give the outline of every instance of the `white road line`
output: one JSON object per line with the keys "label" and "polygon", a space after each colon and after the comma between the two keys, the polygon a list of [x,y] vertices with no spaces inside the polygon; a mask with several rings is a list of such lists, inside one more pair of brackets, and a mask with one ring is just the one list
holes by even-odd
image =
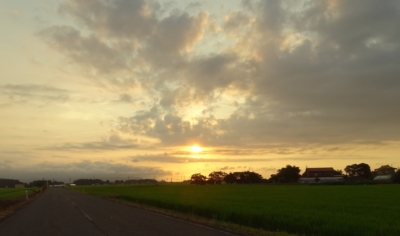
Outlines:
{"label": "white road line", "polygon": [[89,217],[90,216],[86,214],[86,213],[79,209],[82,214],[88,219],[91,221],[94,221]]}

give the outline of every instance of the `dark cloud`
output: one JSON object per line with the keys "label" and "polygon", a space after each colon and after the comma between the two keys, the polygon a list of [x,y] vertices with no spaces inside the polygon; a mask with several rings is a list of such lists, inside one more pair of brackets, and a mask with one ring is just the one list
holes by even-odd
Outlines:
{"label": "dark cloud", "polygon": [[[195,142],[214,147],[232,146],[243,147],[243,153],[249,153],[246,146],[253,145],[271,145],[252,152],[257,156],[270,152],[284,155],[292,154],[301,146],[307,147],[311,145],[336,146],[366,144],[381,145],[386,142],[400,140],[400,105],[400,86],[398,61],[400,61],[400,36],[398,29],[400,5],[398,1],[333,1],[292,3],[287,1],[242,1],[244,9],[228,13],[221,22],[219,34],[229,43],[221,48],[211,44],[212,53],[203,53],[194,47],[202,39],[211,21],[205,12],[190,13],[175,9],[168,12],[157,1],[139,1],[115,0],[111,1],[67,1],[59,7],[61,13],[76,20],[85,30],[78,30],[70,26],[53,26],[43,30],[41,34],[55,48],[79,65],[95,68],[102,73],[118,77],[122,87],[125,83],[139,85],[148,96],[147,109],[139,109],[131,117],[120,117],[118,127],[123,132],[155,138],[165,145],[179,146]],[[194,106],[209,107],[208,111],[190,120],[187,113]],[[230,102],[232,111],[222,117],[216,115],[216,111]],[[135,99],[134,95],[123,94],[118,101],[131,101]],[[326,152],[335,152],[332,148],[327,146]],[[279,149],[273,145],[283,145]]]}
{"label": "dark cloud", "polygon": [[64,25],[55,25],[44,29],[38,34],[52,47],[66,56],[74,64],[79,66],[89,75],[95,75],[94,80],[104,86],[108,83],[121,88],[134,87],[139,83],[143,86],[153,86],[158,81],[149,81],[150,72],[155,73],[161,73],[166,68],[178,66],[185,60],[184,54],[192,49],[195,44],[202,38],[207,25],[208,13],[200,13],[192,15],[175,9],[164,15],[160,4],[155,1],[134,1],[124,0],[102,1],[89,1],[85,2],[69,0],[61,4],[59,10],[61,14],[75,19],[86,30],[79,30],[75,27]]}
{"label": "dark cloud", "polygon": [[39,35],[43,37],[51,46],[60,51],[70,58],[73,62],[85,67],[91,67],[95,69],[99,72],[108,74],[116,71],[128,69],[127,61],[130,57],[129,52],[133,51],[131,50],[129,45],[121,45],[119,42],[118,45],[109,45],[94,34],[87,36],[83,35],[76,29],[70,26],[53,26],[41,31]]}
{"label": "dark cloud", "polygon": [[[212,126],[189,125],[177,118],[175,119],[185,132],[172,132],[182,137],[195,130],[202,130],[194,137],[210,145],[240,145],[240,143],[295,143],[338,144],[367,142],[373,144],[399,139],[400,125],[396,122],[400,117],[400,108],[397,104],[400,100],[400,81],[396,76],[400,72],[396,64],[400,57],[400,45],[394,29],[400,20],[398,14],[394,14],[399,8],[399,2],[389,1],[377,6],[375,1],[368,1],[366,7],[359,8],[359,4],[353,2],[337,1],[337,5],[328,6],[323,3],[312,4],[303,11],[294,13],[284,8],[279,1],[262,1],[254,14],[256,20],[249,31],[254,32],[254,40],[245,40],[250,37],[246,34],[241,35],[236,47],[248,51],[256,51],[261,60],[248,60],[249,68],[254,68],[246,76],[247,86],[237,86],[236,88],[251,94],[235,113],[228,118],[214,120]],[[201,84],[195,87],[210,92],[221,84],[226,87],[240,79],[223,72],[220,78],[211,76],[220,63],[208,57],[208,62],[216,66],[202,70],[213,83],[210,87],[205,78],[196,80]],[[297,34],[298,40],[285,48],[281,48],[289,36],[285,34],[285,26]],[[242,70],[248,67],[235,67],[230,70],[231,73],[240,74],[236,69]],[[296,23],[299,19],[303,19],[304,27]],[[247,18],[237,18],[247,24]],[[238,55],[242,51],[232,50]],[[199,118],[201,122],[208,118]]]}
{"label": "dark cloud", "polygon": [[144,0],[133,1],[125,0],[101,1],[85,1],[69,0],[60,5],[59,11],[61,14],[69,16],[75,19],[86,27],[92,31],[102,34],[108,37],[117,38],[123,38],[127,39],[136,38],[140,39],[145,38],[155,30],[155,25],[157,22],[157,17],[156,12],[160,7],[158,3],[152,1]]}

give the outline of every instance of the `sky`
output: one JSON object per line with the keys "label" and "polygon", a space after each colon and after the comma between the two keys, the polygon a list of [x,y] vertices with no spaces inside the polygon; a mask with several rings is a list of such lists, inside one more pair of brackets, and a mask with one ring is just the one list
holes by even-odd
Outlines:
{"label": "sky", "polygon": [[297,165],[303,172],[306,167],[330,167],[343,170],[347,165],[365,162],[373,169],[388,164],[398,168],[400,148],[400,2],[396,0],[267,1],[237,0],[180,1],[124,0],[39,0],[35,1],[0,0],[0,178],[15,178],[25,182],[42,178],[66,181],[82,178],[122,179],[147,178],[181,181],[198,172],[206,176],[213,171],[255,171],[267,178],[286,165]]}

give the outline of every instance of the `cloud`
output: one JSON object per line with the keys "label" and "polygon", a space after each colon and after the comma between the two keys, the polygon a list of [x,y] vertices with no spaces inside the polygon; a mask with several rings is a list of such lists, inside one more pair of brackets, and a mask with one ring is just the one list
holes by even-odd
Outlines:
{"label": "cloud", "polygon": [[[204,94],[209,98],[214,98],[218,92],[227,93],[231,90],[241,91],[239,98],[244,100],[228,118],[206,117],[197,117],[195,121],[188,121],[184,116],[168,113],[168,110],[158,109],[158,116],[146,119],[149,124],[142,132],[159,139],[167,145],[180,144],[194,140],[210,145],[237,145],[253,143],[263,143],[318,144],[323,145],[367,142],[378,144],[382,142],[399,139],[400,125],[396,122],[400,117],[400,110],[396,104],[400,99],[400,83],[396,76],[400,72],[395,63],[400,59],[400,44],[394,30],[396,20],[399,16],[393,13],[399,8],[398,2],[390,1],[378,7],[372,0],[367,2],[368,7],[360,9],[358,4],[338,0],[334,6],[327,3],[313,3],[297,11],[292,10],[285,2],[273,1],[261,1],[253,12],[238,12],[229,14],[222,28],[227,33],[231,32],[235,26],[246,30],[234,33],[236,42],[228,51],[220,52],[214,55],[195,58],[187,63],[185,78],[194,89],[191,100],[195,102],[199,94]],[[169,99],[168,106],[172,106],[176,99]],[[250,24],[248,14],[252,14],[253,20]],[[139,122],[136,117],[131,124]],[[216,99],[214,103],[220,103],[221,99]],[[249,32],[253,33],[249,39]],[[240,83],[241,79],[247,83]]]}
{"label": "cloud", "polygon": [[[247,146],[265,146],[252,154],[259,155],[272,152],[284,155],[292,154],[300,146],[339,146],[366,143],[377,145],[400,139],[400,105],[400,81],[398,77],[400,70],[396,63],[400,60],[400,35],[397,29],[400,5],[397,1],[386,1],[378,4],[374,1],[351,2],[339,1],[296,3],[285,1],[242,1],[245,8],[230,12],[216,20],[197,7],[190,13],[162,5],[156,1],[133,1],[124,0],[102,1],[70,1],[62,3],[58,12],[75,20],[77,26],[57,25],[46,28],[40,34],[54,48],[79,66],[91,68],[108,81],[121,87],[132,86],[140,89],[147,98],[143,106],[133,111],[131,116],[118,117],[118,131],[158,139],[163,146],[180,146],[198,142],[204,145],[223,148],[235,146],[243,148],[242,153],[248,153]],[[123,93],[117,102],[133,102],[139,95]],[[207,31],[212,24],[218,24],[219,32]],[[104,146],[99,143],[85,146],[97,148]],[[220,42],[206,44],[215,39]]]}
{"label": "cloud", "polygon": [[70,26],[63,25],[65,26],[52,26],[43,30],[38,34],[42,37],[54,48],[65,54],[68,57],[75,63],[80,65],[83,67],[90,67],[97,70],[98,72],[107,74],[121,70],[128,69],[127,61],[130,55],[124,52],[125,50],[132,51],[128,48],[124,48],[123,45],[117,45],[116,48],[107,44],[94,34],[87,36],[81,34],[80,31]]}
{"label": "cloud", "polygon": [[111,130],[109,136],[106,138],[104,138],[100,141],[89,142],[77,143],[65,143],[61,145],[57,145],[46,147],[38,148],[41,150],[50,150],[71,151],[95,151],[122,150],[126,150],[133,149],[131,150],[145,149],[150,148],[151,144],[144,140],[134,139],[121,136],[117,131]]}
{"label": "cloud", "polygon": [[120,93],[119,99],[118,99],[113,102],[118,103],[126,103],[130,104],[134,102],[134,98],[129,94],[125,93],[121,94]]}
{"label": "cloud", "polygon": [[38,84],[8,84],[0,86],[0,91],[3,93],[0,95],[0,99],[3,100],[4,104],[12,105],[13,104],[20,103],[18,104],[32,103],[40,106],[55,103],[63,103],[68,101],[71,99],[70,95],[70,91],[51,86]]}
{"label": "cloud", "polygon": [[168,14],[164,14],[160,4],[156,1],[135,1],[123,0],[82,2],[73,0],[63,1],[59,8],[59,13],[75,20],[82,27],[67,25],[53,25],[42,30],[37,34],[54,49],[64,55],[75,65],[81,68],[90,79],[106,87],[109,83],[122,89],[128,87],[135,88],[139,86],[152,86],[158,81],[149,81],[148,77],[153,77],[152,72],[162,73],[166,68],[179,66],[186,60],[184,55],[192,50],[194,46],[203,36],[205,31],[210,23],[206,11],[190,15],[186,12],[182,12],[176,9],[172,10]]}
{"label": "cloud", "polygon": [[152,155],[154,154],[144,155],[138,155],[130,157],[131,161],[136,163],[141,162],[147,162],[170,163],[209,163],[232,162],[267,162],[275,160],[271,158],[250,158],[246,157],[236,158],[212,157],[204,157],[200,155],[193,156],[187,155],[177,155],[174,153],[169,154],[165,152],[164,154],[160,154]]}
{"label": "cloud", "polygon": [[224,166],[226,167],[217,168],[218,170],[225,171],[237,169],[234,167]]}
{"label": "cloud", "polygon": [[55,179],[59,181],[69,182],[69,178],[73,177],[72,181],[81,178],[95,178],[115,180],[116,179],[126,179],[128,175],[131,179],[138,178],[158,178],[168,176],[170,176],[171,172],[154,167],[141,166],[137,166],[129,164],[117,163],[112,163],[104,161],[96,161],[84,160],[79,162],[59,163],[47,161],[35,164],[15,166],[11,168],[3,168],[1,165],[2,174],[11,178],[18,175],[18,179],[25,182],[29,182],[35,179]]}

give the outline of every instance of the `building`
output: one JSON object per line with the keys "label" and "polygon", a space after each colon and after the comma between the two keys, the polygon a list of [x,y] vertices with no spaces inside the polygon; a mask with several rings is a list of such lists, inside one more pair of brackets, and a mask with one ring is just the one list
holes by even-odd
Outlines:
{"label": "building", "polygon": [[390,181],[392,177],[392,176],[395,172],[397,168],[394,168],[388,165],[384,165],[379,168],[375,169],[374,174],[377,176],[372,180],[377,181],[383,182]]}
{"label": "building", "polygon": [[306,168],[306,170],[302,175],[302,177],[314,177],[312,178],[319,177],[335,177],[333,176],[337,175],[337,171],[336,171],[331,167],[324,167],[320,168]]}
{"label": "building", "polygon": [[325,183],[340,182],[344,181],[343,176],[332,168],[333,167],[322,167],[320,168],[306,168],[306,171],[301,175],[303,176],[299,179],[299,183]]}
{"label": "building", "polygon": [[25,184],[15,184],[15,188],[25,188]]}
{"label": "building", "polygon": [[390,175],[394,174],[397,168],[394,168],[388,165],[384,165],[379,168],[375,169],[375,171],[376,175],[380,176],[381,175]]}

